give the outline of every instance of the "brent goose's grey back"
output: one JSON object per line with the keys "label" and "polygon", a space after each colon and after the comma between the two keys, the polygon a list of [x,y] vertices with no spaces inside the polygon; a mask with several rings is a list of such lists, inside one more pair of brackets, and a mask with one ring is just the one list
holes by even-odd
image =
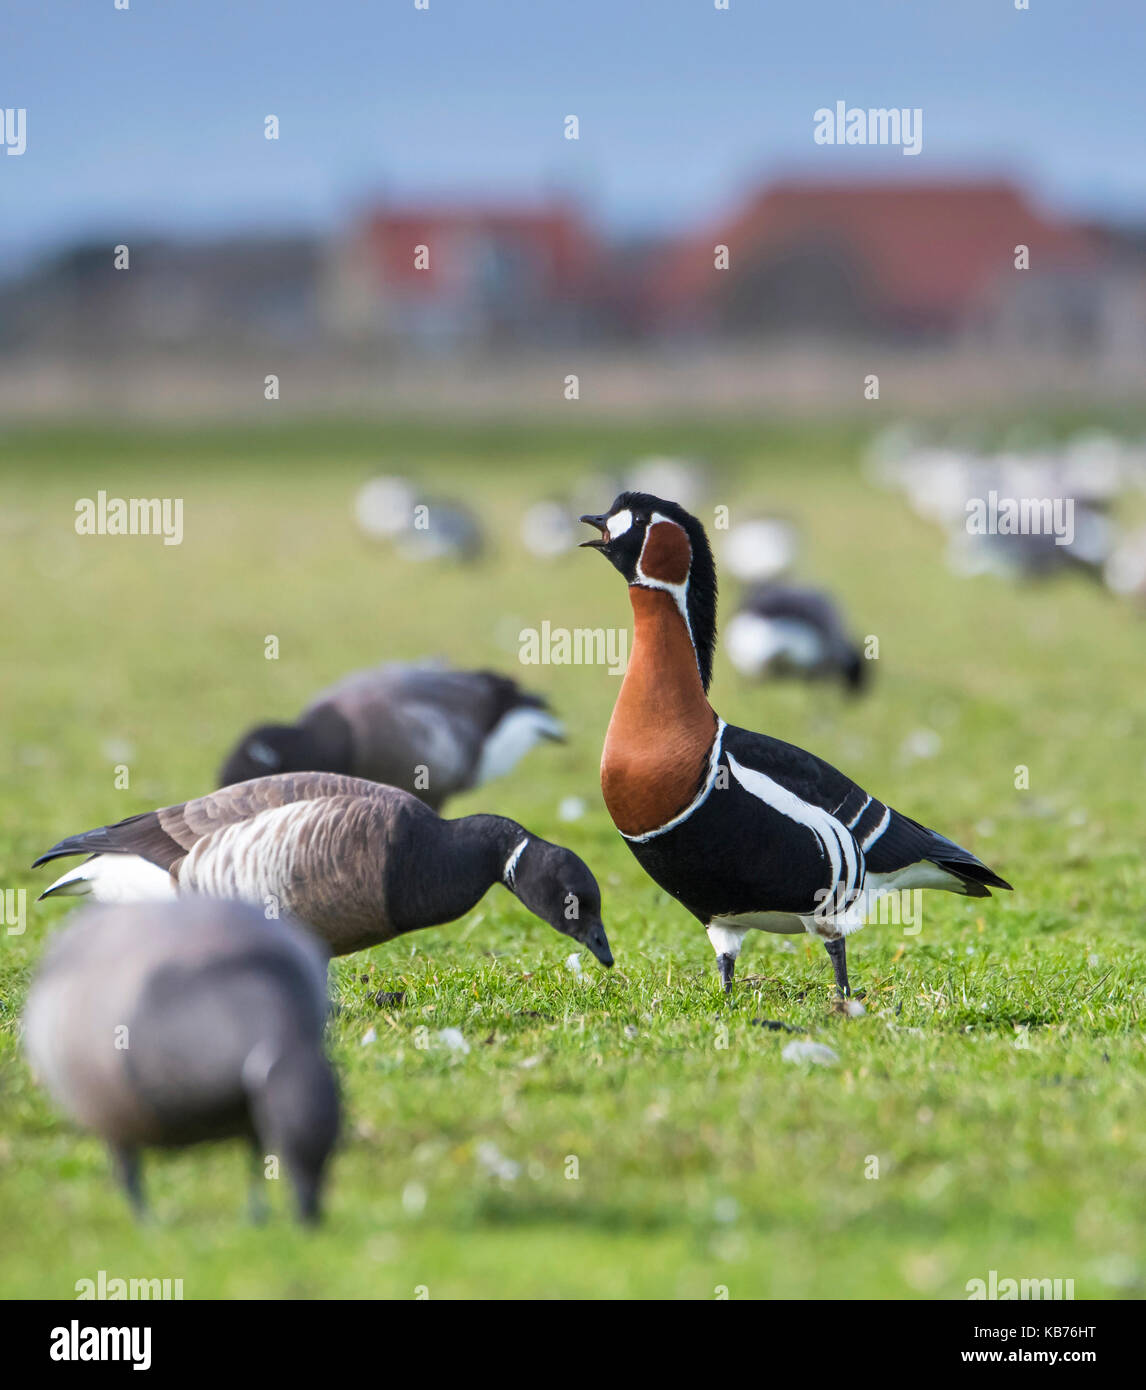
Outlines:
{"label": "brent goose's grey back", "polygon": [[270,921],[254,907],[194,896],[180,902],[90,907],[51,943],[33,982],[25,1010],[25,1046],[34,1071],[62,1108],[80,1125],[100,1134],[110,1146],[130,1195],[139,1204],[139,1151],[148,1146],[182,1146],[211,1138],[246,1137],[252,1144],[260,1172],[266,1156],[277,1155],[291,1179],[303,1219],[317,1217],[322,1177],[339,1126],[337,1092],[321,1041],[328,1006],[325,955],[309,935],[285,920]]}

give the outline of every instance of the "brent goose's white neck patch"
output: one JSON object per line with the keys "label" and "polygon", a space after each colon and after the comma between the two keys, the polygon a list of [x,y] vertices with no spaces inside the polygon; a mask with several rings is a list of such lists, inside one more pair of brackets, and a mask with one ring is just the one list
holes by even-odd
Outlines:
{"label": "brent goose's white neck patch", "polygon": [[506,863],[503,871],[502,880],[505,885],[512,890],[515,885],[515,875],[517,865],[529,841],[527,836],[514,848]]}
{"label": "brent goose's white neck patch", "polygon": [[607,533],[610,541],[616,540],[630,529],[633,523],[632,511],[626,508],[607,519],[606,527]]}

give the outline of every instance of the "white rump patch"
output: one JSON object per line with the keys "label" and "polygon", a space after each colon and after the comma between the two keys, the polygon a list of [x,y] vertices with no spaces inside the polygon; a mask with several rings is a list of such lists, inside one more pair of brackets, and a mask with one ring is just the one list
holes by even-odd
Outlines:
{"label": "white rump patch", "polygon": [[523,706],[509,711],[487,736],[483,745],[474,784],[479,785],[508,773],[524,755],[545,738],[563,738],[565,728],[552,714],[541,708]]}
{"label": "white rump patch", "polygon": [[105,854],[97,856],[71,870],[53,883],[41,896],[92,896],[98,903],[121,903],[174,900],[178,895],[170,873],[151,862],[134,855]]}

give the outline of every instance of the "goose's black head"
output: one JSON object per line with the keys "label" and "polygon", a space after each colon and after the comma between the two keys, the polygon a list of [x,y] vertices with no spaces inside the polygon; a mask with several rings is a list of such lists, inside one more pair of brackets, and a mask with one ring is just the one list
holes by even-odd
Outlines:
{"label": "goose's black head", "polygon": [[268,725],[255,727],[243,736],[225,759],[219,774],[219,787],[282,772],[319,770],[314,766],[316,751],[306,730],[293,725]]}
{"label": "goose's black head", "polygon": [[586,547],[600,550],[632,586],[665,590],[672,595],[686,619],[705,691],[710,685],[716,630],[717,583],[713,556],[702,523],[677,504],[645,493],[625,492],[618,496],[606,514],[581,516],[580,520],[599,529],[602,538],[582,543]]}
{"label": "goose's black head", "polygon": [[247,732],[234,747],[224,762],[219,775],[219,787],[284,772],[349,772],[351,768],[351,733],[346,720],[329,706],[322,706],[308,715],[297,725],[261,725]]}
{"label": "goose's black head", "polygon": [[529,910],[560,932],[571,937],[587,948],[605,966],[613,965],[613,958],[602,922],[600,890],[592,873],[580,858],[570,850],[528,835],[509,858],[503,876],[503,882]]}

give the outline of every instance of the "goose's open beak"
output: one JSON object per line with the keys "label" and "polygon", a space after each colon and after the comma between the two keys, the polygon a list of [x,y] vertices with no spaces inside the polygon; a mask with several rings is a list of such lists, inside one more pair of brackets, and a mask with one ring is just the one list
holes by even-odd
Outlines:
{"label": "goose's open beak", "polygon": [[579,518],[582,523],[591,525],[601,532],[601,538],[582,542],[579,548],[590,548],[603,549],[607,542],[607,533],[606,529],[607,515],[584,515]]}

